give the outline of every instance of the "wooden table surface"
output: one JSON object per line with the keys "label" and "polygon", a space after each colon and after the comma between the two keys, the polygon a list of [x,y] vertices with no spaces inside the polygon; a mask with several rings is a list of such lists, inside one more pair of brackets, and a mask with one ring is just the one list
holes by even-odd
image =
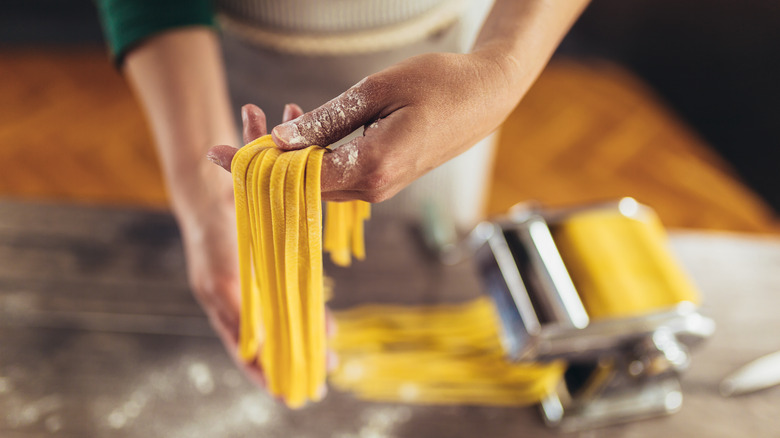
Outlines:
{"label": "wooden table surface", "polygon": [[[55,437],[331,437],[338,438],[558,436],[542,425],[534,408],[429,407],[361,402],[333,390],[323,402],[295,411],[286,410],[254,387],[233,367],[188,291],[178,233],[171,217],[166,214],[62,205],[0,202],[0,436],[4,438]],[[717,386],[722,377],[740,365],[759,356],[780,349],[780,238],[705,233],[674,233],[672,246],[705,295],[705,312],[719,324],[717,334],[693,355],[693,364],[683,381],[685,399],[680,414],[582,433],[583,437],[780,436],[780,387],[729,400],[718,395]],[[415,234],[402,224],[373,221],[368,228],[368,260],[349,270],[326,268],[336,280],[335,308],[369,300],[428,301],[461,299],[477,294],[478,285],[469,264],[445,268],[428,259],[416,243]]]}

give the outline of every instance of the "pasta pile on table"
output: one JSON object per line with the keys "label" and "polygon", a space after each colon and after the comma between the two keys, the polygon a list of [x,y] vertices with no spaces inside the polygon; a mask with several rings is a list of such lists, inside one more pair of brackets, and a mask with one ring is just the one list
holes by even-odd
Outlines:
{"label": "pasta pile on table", "polygon": [[510,405],[519,406],[537,403],[556,388],[565,370],[564,363],[541,364],[508,362],[499,341],[499,322],[492,301],[484,297],[460,304],[439,304],[428,306],[405,306],[384,304],[366,305],[336,313],[339,329],[331,344],[340,358],[340,366],[331,376],[330,380],[338,389],[353,392],[360,398],[381,401],[396,401],[420,404]]}

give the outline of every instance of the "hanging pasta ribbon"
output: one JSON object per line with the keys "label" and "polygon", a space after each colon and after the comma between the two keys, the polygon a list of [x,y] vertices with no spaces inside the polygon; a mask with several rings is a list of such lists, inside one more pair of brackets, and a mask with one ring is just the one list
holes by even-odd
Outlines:
{"label": "hanging pasta ribbon", "polygon": [[[318,400],[325,382],[326,364],[322,255],[322,210],[320,180],[322,159],[325,149],[313,146],[308,148],[284,153],[276,148],[270,136],[264,136],[246,145],[237,152],[231,164],[236,209],[242,304],[239,343],[239,356],[246,362],[258,362],[264,371],[270,393],[283,397],[290,407],[302,406],[307,400]],[[327,248],[337,264],[349,265],[352,253],[358,260],[365,257],[362,223],[369,215],[369,203],[348,202],[329,205],[330,214],[340,220],[330,224],[332,238]]]}
{"label": "hanging pasta ribbon", "polygon": [[242,306],[239,345],[240,358],[248,362],[259,362],[265,374],[270,392],[285,399],[291,407],[300,406],[310,399],[319,399],[325,379],[325,330],[322,271],[320,177],[320,168],[324,149],[315,147],[284,153],[276,149],[270,136],[264,136],[245,146],[237,152],[232,163],[237,220]]}
{"label": "hanging pasta ribbon", "polygon": [[326,208],[325,223],[323,241],[323,249],[330,253],[331,260],[334,264],[344,267],[350,266],[352,256],[361,261],[365,259],[364,229],[364,221],[370,218],[370,204],[362,201],[351,201],[349,202],[326,202]]}

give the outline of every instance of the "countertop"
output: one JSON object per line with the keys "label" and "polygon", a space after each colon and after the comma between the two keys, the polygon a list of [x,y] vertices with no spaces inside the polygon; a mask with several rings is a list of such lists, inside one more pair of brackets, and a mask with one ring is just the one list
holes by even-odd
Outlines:
{"label": "countertop", "polygon": [[[288,410],[251,385],[231,363],[187,289],[182,249],[175,222],[168,214],[134,210],[0,201],[0,435],[4,438],[55,437],[332,437],[336,438],[560,436],[542,424],[535,408],[442,407],[362,402],[332,390],[323,402],[295,411]],[[671,234],[672,248],[703,293],[705,302],[702,312],[716,320],[717,333],[693,354],[693,364],[683,378],[684,398],[682,411],[676,415],[568,435],[591,437],[698,436],[719,437],[780,435],[780,387],[734,398],[721,398],[717,389],[721,378],[742,364],[780,348],[780,239],[764,236],[677,231]],[[423,252],[413,229],[401,223],[374,221],[367,225],[368,260],[348,269],[325,266],[337,285],[332,305],[337,308],[365,301],[429,302],[475,297],[480,289],[469,263],[443,268]]]}

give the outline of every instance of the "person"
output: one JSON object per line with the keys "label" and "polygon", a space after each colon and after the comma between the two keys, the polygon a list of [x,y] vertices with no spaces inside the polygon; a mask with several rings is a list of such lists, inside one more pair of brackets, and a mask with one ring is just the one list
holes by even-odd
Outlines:
{"label": "person", "polygon": [[360,199],[394,211],[418,210],[423,199],[446,198],[444,212],[457,217],[463,226],[476,217],[490,161],[491,141],[482,141],[504,121],[541,72],[565,33],[585,8],[589,0],[554,1],[544,0],[416,0],[345,2],[323,2],[316,0],[216,0],[222,33],[216,33],[210,0],[155,2],[151,0],[97,0],[98,7],[115,62],[127,78],[146,115],[156,143],[174,214],[181,228],[190,284],[207,317],[234,360],[259,385],[265,384],[258,364],[244,364],[236,356],[240,303],[232,181],[228,173],[203,159],[211,147],[209,158],[227,170],[239,143],[230,102],[258,102],[272,114],[252,104],[242,106],[243,143],[270,132],[279,148],[289,150],[315,145],[344,144],[325,156],[322,167],[322,198],[337,201]]}

